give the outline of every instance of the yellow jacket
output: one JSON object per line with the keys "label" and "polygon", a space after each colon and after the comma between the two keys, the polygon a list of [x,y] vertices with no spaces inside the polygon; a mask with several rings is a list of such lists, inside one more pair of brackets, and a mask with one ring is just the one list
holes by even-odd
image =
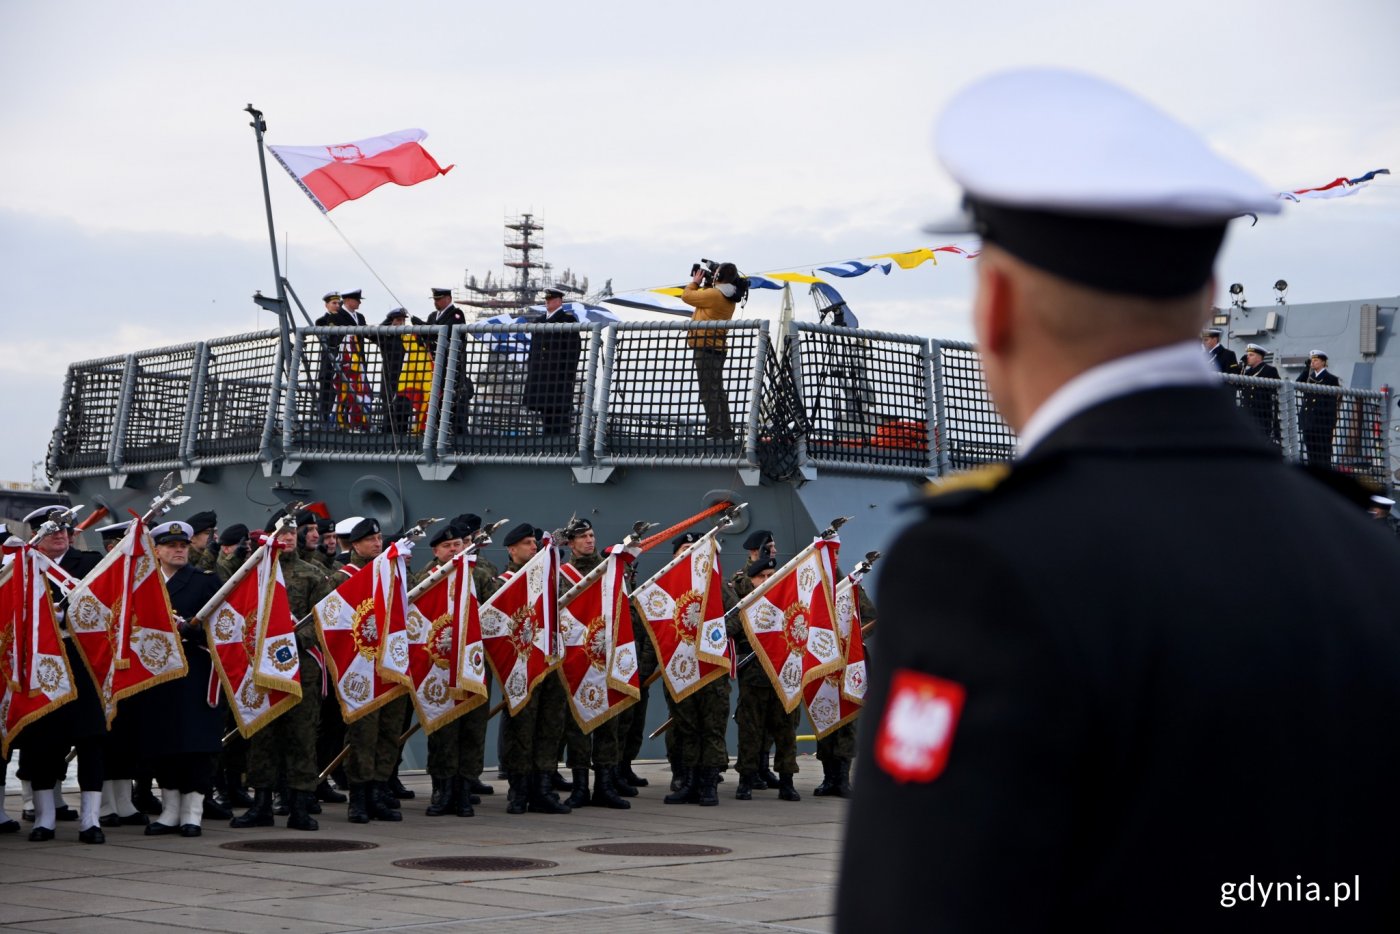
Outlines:
{"label": "yellow jacket", "polygon": [[[693,315],[694,321],[726,321],[732,319],[737,305],[716,288],[700,288],[693,283],[688,283],[680,297],[683,301],[696,309]],[[687,343],[693,348],[716,350],[725,350],[725,330],[697,330],[688,332]]]}

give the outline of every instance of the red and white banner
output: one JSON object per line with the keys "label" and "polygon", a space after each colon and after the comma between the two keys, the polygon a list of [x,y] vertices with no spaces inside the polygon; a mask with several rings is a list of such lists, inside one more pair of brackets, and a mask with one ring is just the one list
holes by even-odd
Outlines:
{"label": "red and white banner", "polygon": [[352,335],[340,339],[335,355],[335,368],[333,376],[334,404],[334,415],[339,426],[349,428],[368,428],[373,401],[373,395],[365,378],[360,337]]}
{"label": "red and white banner", "polygon": [[838,541],[833,538],[816,540],[745,599],[739,614],[751,646],[787,710],[791,712],[802,701],[803,687],[840,667],[842,659],[836,632],[833,579]]}
{"label": "red and white banner", "polygon": [[507,581],[481,609],[480,616],[483,641],[487,656],[500,682],[510,715],[514,715],[528,703],[533,688],[558,665],[563,650],[557,645],[558,557],[550,536],[546,534],[535,556],[517,572],[500,575]]}
{"label": "red and white banner", "polygon": [[45,568],[53,563],[29,545],[22,545],[12,553],[12,560],[0,574],[0,729],[0,755],[8,756],[10,747],[28,725],[77,697],[77,691],[59,631],[45,576]]}
{"label": "red and white banner", "polygon": [[298,648],[276,544],[266,543],[258,548],[194,618],[204,624],[211,656],[240,734],[246,739],[300,701],[302,695]]}
{"label": "red and white banner", "polygon": [[408,638],[406,628],[406,573],[403,556],[412,550],[403,542],[396,542],[363,568],[345,567],[336,573],[350,576],[314,608],[320,641],[346,724],[350,724],[401,695],[412,686],[408,673]]}
{"label": "red and white banner", "polygon": [[476,558],[474,554],[461,553],[454,557],[444,572],[423,582],[410,595],[406,622],[409,654],[409,675],[414,688],[414,703],[425,733],[430,734],[487,701],[489,693],[478,603],[472,573]]}
{"label": "red and white banner", "polygon": [[[559,670],[569,698],[572,715],[585,735],[640,699],[640,685],[637,651],[625,583],[625,572],[636,556],[617,546],[604,561],[601,574],[593,578],[586,587],[560,606],[559,617],[565,653]],[[563,564],[560,576],[572,585],[581,584],[586,577],[572,565]]]}
{"label": "red and white banner", "polygon": [[803,692],[808,714],[818,740],[857,718],[862,708],[866,689],[866,665],[863,644],[859,578],[853,574],[842,580],[836,589],[835,602],[836,635],[840,644],[842,665],[821,678],[807,683]]}
{"label": "red and white banner", "polygon": [[123,699],[164,682],[183,676],[189,670],[175,619],[147,527],[139,517],[132,522],[123,538],[68,595],[68,629],[102,700],[109,728],[117,712],[117,704]]}
{"label": "red and white banner", "polygon": [[345,201],[357,199],[389,182],[402,186],[411,186],[449,172],[454,166],[441,167],[419,144],[428,134],[420,129],[405,129],[382,136],[346,143],[323,146],[295,146],[267,145],[268,149],[322,211],[327,212]]}
{"label": "red and white banner", "polygon": [[728,677],[731,671],[730,644],[725,627],[718,542],[711,531],[634,592],[633,602],[654,642],[668,692],[678,702],[718,678]]}

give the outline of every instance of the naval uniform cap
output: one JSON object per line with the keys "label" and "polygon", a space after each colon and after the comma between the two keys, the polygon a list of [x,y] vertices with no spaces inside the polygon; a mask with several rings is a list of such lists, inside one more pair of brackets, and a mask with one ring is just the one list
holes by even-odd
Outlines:
{"label": "naval uniform cap", "polygon": [[771,556],[752,561],[745,569],[745,573],[747,577],[751,578],[755,577],[766,570],[775,570],[777,566],[776,558]]}
{"label": "naval uniform cap", "polygon": [[1396,505],[1396,500],[1382,495],[1376,494],[1371,496],[1371,500],[1375,505],[1384,507],[1388,509]]}
{"label": "naval uniform cap", "polygon": [[323,294],[323,303],[325,302],[338,301],[343,297],[337,292],[334,291]]}
{"label": "naval uniform cap", "polygon": [[1309,351],[1309,357],[1322,359],[1325,363],[1328,359],[1328,356],[1326,352],[1316,349]]}
{"label": "naval uniform cap", "polygon": [[1222,330],[1218,328],[1207,328],[1202,331],[1202,336],[1210,336],[1218,338],[1222,337]]}
{"label": "naval uniform cap", "polygon": [[107,525],[99,528],[95,530],[99,535],[103,541],[108,541],[120,539],[124,536],[134,520],[126,520],[128,521]]}
{"label": "naval uniform cap", "polygon": [[150,530],[153,544],[160,545],[183,542],[187,544],[195,533],[189,523],[177,520],[161,524]]}
{"label": "naval uniform cap", "polygon": [[1054,68],[1028,68],[999,73],[975,83],[954,96],[939,121],[934,140],[940,160],[965,192],[963,216],[952,222],[925,228],[930,232],[974,232],[1023,261],[1069,281],[1105,291],[1157,298],[1180,297],[1202,288],[1209,279],[1228,219],[1248,213],[1277,213],[1281,206],[1274,193],[1252,174],[1214,153],[1200,135],[1134,94],[1106,80],[1080,72]]}
{"label": "naval uniform cap", "polygon": [[1246,345],[1245,350],[1247,352],[1253,352],[1263,356],[1267,355],[1267,351],[1261,345],[1251,342]]}
{"label": "naval uniform cap", "polygon": [[522,541],[526,538],[534,537],[538,543],[539,539],[537,531],[530,523],[521,523],[509,531],[505,536],[503,540],[504,545],[508,546],[512,546]]}
{"label": "naval uniform cap", "polygon": [[408,312],[400,306],[389,311],[386,315],[383,324],[388,325],[393,321],[397,319],[408,319]]}
{"label": "naval uniform cap", "polygon": [[338,294],[341,299],[349,299],[362,300],[362,289],[353,289],[355,290],[344,291]]}
{"label": "naval uniform cap", "polygon": [[[23,521],[29,524],[30,528],[37,532],[51,514],[66,512],[69,507],[64,505],[53,504],[40,507],[32,511],[24,517]],[[72,522],[64,522],[62,527],[70,527]]]}
{"label": "naval uniform cap", "polygon": [[230,526],[222,531],[219,536],[219,544],[222,546],[233,546],[238,544],[249,536],[249,528],[243,524],[239,523]]}
{"label": "naval uniform cap", "polygon": [[452,288],[434,287],[431,289],[432,297],[436,298],[443,297],[452,298]]}
{"label": "naval uniform cap", "polygon": [[377,520],[372,518],[363,518],[348,532],[347,541],[351,544],[368,537],[381,532],[380,526]]}
{"label": "naval uniform cap", "polygon": [[747,550],[753,551],[761,548],[769,542],[773,540],[773,535],[771,531],[765,530],[756,530],[747,537],[742,546]]}
{"label": "naval uniform cap", "polygon": [[554,297],[564,298],[566,295],[565,291],[557,287],[545,287],[542,291],[545,298]]}
{"label": "naval uniform cap", "polygon": [[700,536],[696,533],[692,532],[685,532],[673,539],[671,543],[673,550],[673,554],[677,552],[685,546],[693,544],[698,541]]}
{"label": "naval uniform cap", "polygon": [[191,530],[191,536],[215,528],[217,524],[217,514],[213,511],[202,511],[191,516],[185,521]]}
{"label": "naval uniform cap", "polygon": [[348,536],[365,517],[353,516],[342,520],[335,525],[333,531],[338,536]]}

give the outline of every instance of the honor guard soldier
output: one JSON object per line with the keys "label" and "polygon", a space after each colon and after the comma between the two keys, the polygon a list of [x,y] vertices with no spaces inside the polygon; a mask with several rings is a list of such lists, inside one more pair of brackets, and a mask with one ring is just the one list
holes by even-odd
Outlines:
{"label": "honor guard soldier", "polygon": [[[340,753],[345,745],[345,724],[335,690],[331,690],[323,697],[317,748],[318,769],[323,771]],[[351,561],[349,552],[331,551],[347,543],[350,534],[365,518],[353,515],[333,525],[327,552],[332,566],[329,576],[332,589],[344,581],[344,576],[335,572],[338,567]],[[316,791],[318,801],[326,803],[346,803],[348,797],[334,790],[329,778],[319,784]],[[349,783],[343,762],[330,773],[340,789],[348,789]]]}
{"label": "honor guard soldier", "polygon": [[219,590],[219,580],[213,573],[193,567],[190,561],[191,525],[179,521],[163,523],[151,530],[151,537],[178,627],[189,670],[182,676],[142,692],[142,753],[152,761],[155,778],[161,790],[162,813],[144,829],[147,835],[179,834],[185,837],[201,836],[205,797],[210,794],[225,721],[225,704],[209,704],[212,663],[203,626],[189,622]]}
{"label": "honor guard soldier", "polygon": [[[398,799],[390,794],[389,785],[400,755],[399,740],[411,701],[405,693],[391,700],[345,727],[346,742],[350,750],[346,763],[346,773],[350,787],[348,818],[351,823],[366,823],[370,820],[402,821]],[[383,536],[377,519],[367,518],[359,521],[347,535],[350,551],[350,567],[363,568],[379,556],[383,548]],[[340,567],[331,577],[332,588],[337,587],[351,575],[346,569]]]}
{"label": "honor guard soldier", "polygon": [[244,524],[236,523],[220,531],[218,538],[219,552],[214,570],[221,583],[226,583],[242,565],[249,554],[248,544],[249,528]]}
{"label": "honor guard soldier", "polygon": [[[574,808],[590,805],[629,810],[631,804],[624,798],[636,796],[636,788],[629,787],[626,794],[616,781],[616,772],[620,759],[620,714],[610,718],[585,735],[570,713],[565,722],[567,757],[566,762],[573,779],[572,793],[565,803]],[[606,560],[597,552],[596,533],[590,520],[579,517],[563,531],[569,549],[567,564],[561,565],[559,586],[561,595]],[[590,765],[594,772],[594,786],[590,797],[589,776]]]}
{"label": "honor guard soldier", "polygon": [[323,572],[328,572],[331,567],[330,558],[320,549],[321,539],[320,523],[324,520],[309,510],[301,510],[296,513],[297,557],[303,561],[318,566]]}
{"label": "honor guard soldier", "polygon": [[[567,699],[558,676],[552,674],[541,679],[531,693],[530,700],[514,716],[508,716],[501,728],[503,735],[503,762],[509,775],[510,795],[507,813],[519,814],[527,811],[554,814],[568,814],[572,809],[559,799],[552,781],[558,762],[558,752],[564,737]],[[503,582],[522,569],[537,552],[539,531],[529,523],[522,523],[506,534],[504,541],[510,560],[501,577]],[[571,785],[561,790],[573,790]]]}
{"label": "honor guard soldier", "polygon": [[192,531],[189,547],[189,564],[202,571],[214,572],[217,564],[218,552],[216,545],[218,540],[217,515],[212,511],[201,511],[189,517],[186,522]]}
{"label": "honor guard soldier", "polygon": [[[768,787],[770,783],[756,781],[766,764],[767,745],[771,740],[775,745],[777,773],[775,783],[781,801],[799,801],[800,796],[793,786],[793,777],[799,770],[796,759],[796,727],[800,717],[800,708],[787,711],[762,665],[752,661],[739,671],[739,697],[735,715],[738,727],[737,769],[739,778],[735,793],[736,800],[750,800],[754,787]],[[760,546],[758,558],[745,568],[749,594],[777,571],[777,558]],[[735,641],[736,658],[744,659],[752,650],[741,623],[736,619],[730,625],[730,635]]]}
{"label": "honor guard soldier", "polygon": [[[99,824],[101,797],[105,776],[104,745],[106,722],[101,699],[69,631],[62,595],[53,584],[49,586],[77,696],[33,723],[18,742],[20,749],[17,776],[31,785],[35,824],[28,838],[32,843],[54,840],[57,819],[71,820],[72,809],[60,804],[61,782],[67,770],[66,758],[70,749],[76,749],[80,792],[79,841],[97,845],[106,841]],[[63,505],[51,505],[38,508],[23,518],[33,532],[39,532],[47,521],[54,520],[59,528],[40,538],[35,547],[72,577],[80,581],[101,562],[101,555],[72,547],[74,534]]]}
{"label": "honor guard soldier", "polygon": [[[1400,631],[1393,605],[1400,558],[1382,531],[1343,497],[1290,464],[1239,413],[1195,341],[1212,307],[1214,261],[1231,217],[1279,211],[1275,190],[1213,152],[1197,134],[1119,86],[1079,72],[1038,67],[993,75],[954,95],[935,135],[941,158],[964,191],[971,228],[981,236],[972,323],[991,400],[1019,439],[1015,460],[936,483],[919,519],[898,538],[879,580],[881,664],[873,670],[859,741],[863,764],[847,826],[836,922],[840,930],[1135,931],[1395,929],[1400,899],[1400,802],[1394,787],[1400,764]],[[1229,550],[1230,575],[1241,582],[1285,582],[1289,613],[1249,613],[1201,595],[1211,504],[1224,489],[1282,508],[1253,511],[1247,545]],[[1268,919],[1239,921],[1229,909],[1238,879],[1348,887],[1357,877],[1378,883],[1350,904],[1295,901],[1240,909]],[[1140,500],[1151,490],[1152,529],[1125,519],[1123,504]],[[1299,548],[1300,528],[1326,547]]]}
{"label": "honor guard soldier", "polygon": [[[315,793],[319,779],[317,764],[317,736],[322,703],[321,668],[312,652],[318,645],[312,608],[334,589],[321,567],[301,559],[297,552],[297,529],[289,526],[274,534],[274,542],[282,548],[277,556],[292,617],[299,622],[296,633],[302,699],[252,736],[248,753],[248,779],[255,791],[248,810],[229,822],[234,829],[275,825],[273,792],[280,775],[286,789],[288,814],[287,829],[317,831],[318,823],[312,815],[317,806]],[[269,533],[276,528],[276,517],[269,524]]]}
{"label": "honor guard soldier", "polygon": [[[772,532],[768,530],[755,530],[745,540],[742,547],[747,551],[748,559],[745,566],[731,576],[730,583],[736,597],[741,600],[749,595],[756,586],[746,570],[764,557],[776,557],[777,547]],[[752,791],[778,787],[781,778],[771,770],[770,751],[775,743],[771,734],[765,734],[759,742],[759,765],[749,778]],[[752,672],[746,677],[739,675],[740,704],[744,703],[746,683],[749,690],[769,685],[765,678],[755,678]],[[742,636],[742,625],[738,629]],[[753,665],[756,669],[762,666]],[[746,651],[738,657],[746,655]]]}

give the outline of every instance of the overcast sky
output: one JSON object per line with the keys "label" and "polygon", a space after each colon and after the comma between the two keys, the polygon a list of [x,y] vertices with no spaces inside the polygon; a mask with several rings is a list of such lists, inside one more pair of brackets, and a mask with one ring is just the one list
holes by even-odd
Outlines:
{"label": "overcast sky", "polygon": [[[1390,0],[1046,4],[1034,2],[800,3],[296,3],[0,2],[0,71],[6,144],[0,150],[0,271],[8,314],[1,480],[26,480],[48,444],[67,362],[273,326],[249,297],[274,286],[254,140],[242,107],[250,102],[265,110],[270,143],[320,146],[421,126],[427,149],[453,172],[413,188],[384,187],[330,215],[393,292],[382,287],[279,166],[269,166],[275,220],[292,282],[304,299],[334,288],[364,287],[371,321],[400,301],[421,316],[429,311],[428,288],[500,271],[503,218],[533,209],[545,222],[546,259],[622,290],[677,283],[699,256],[734,260],[748,272],[779,270],[937,244],[917,231],[921,221],[948,212],[957,194],[930,155],[931,124],[949,94],[975,77],[1020,64],[1079,66],[1122,82],[1204,133],[1217,148],[1283,190],[1386,167],[1400,173],[1400,5]],[[1253,301],[1268,300],[1274,279],[1287,278],[1292,302],[1393,296],[1400,292],[1400,177],[1391,176],[1352,198],[1296,205],[1250,229],[1236,222],[1218,269],[1222,285],[1240,280]],[[966,339],[972,263],[952,260],[842,285],[868,327]],[[751,315],[775,316],[778,302],[771,292],[750,301]],[[804,294],[798,315],[815,317]]]}

